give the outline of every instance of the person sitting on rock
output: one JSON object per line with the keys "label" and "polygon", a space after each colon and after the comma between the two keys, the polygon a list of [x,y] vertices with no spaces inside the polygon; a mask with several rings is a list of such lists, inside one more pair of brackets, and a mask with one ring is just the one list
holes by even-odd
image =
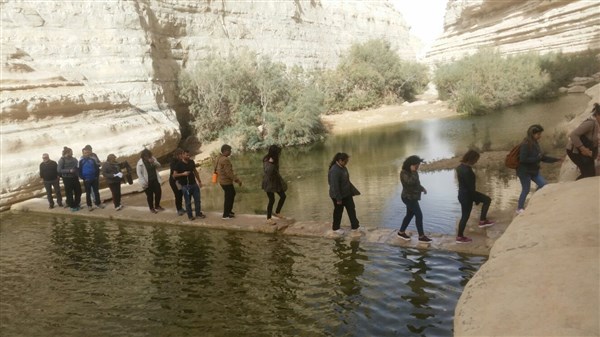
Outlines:
{"label": "person sitting on rock", "polygon": [[63,207],[62,198],[59,180],[58,168],[58,164],[54,161],[50,159],[48,153],[44,153],[42,156],[42,162],[39,167],[39,174],[43,181],[47,196],[47,201],[48,199],[50,209],[54,208],[54,202],[52,194],[54,188],[54,192],[56,195],[56,200],[59,207]]}

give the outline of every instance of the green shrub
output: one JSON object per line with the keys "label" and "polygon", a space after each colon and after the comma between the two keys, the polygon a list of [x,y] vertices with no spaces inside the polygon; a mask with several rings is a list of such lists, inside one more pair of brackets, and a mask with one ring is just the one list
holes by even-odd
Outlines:
{"label": "green shrub", "polygon": [[540,68],[550,76],[550,81],[542,88],[537,93],[536,98],[543,98],[556,96],[560,87],[566,86],[576,77],[588,77],[600,71],[600,61],[598,57],[600,50],[589,50],[581,52],[565,54],[561,53],[552,53],[544,55],[540,57]]}

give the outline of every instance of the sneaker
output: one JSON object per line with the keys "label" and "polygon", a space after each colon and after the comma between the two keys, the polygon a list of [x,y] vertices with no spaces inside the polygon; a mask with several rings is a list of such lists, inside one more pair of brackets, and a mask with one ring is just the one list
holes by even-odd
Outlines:
{"label": "sneaker", "polygon": [[187,218],[191,221],[195,220],[195,217],[189,217]]}
{"label": "sneaker", "polygon": [[286,217],[279,213],[275,213],[272,215],[280,219],[286,219]]}
{"label": "sneaker", "polygon": [[411,237],[404,232],[397,232],[398,237],[404,240],[409,241],[411,240]]}
{"label": "sneaker", "polygon": [[521,214],[526,210],[522,209],[517,209],[515,213],[517,214],[515,215],[519,215]]}
{"label": "sneaker", "polygon": [[155,214],[156,214],[159,212],[155,209],[151,208],[150,211]]}
{"label": "sneaker", "polygon": [[162,208],[164,207],[159,206],[155,207],[155,210],[158,211],[163,211],[166,209]]}
{"label": "sneaker", "polygon": [[74,212],[79,211],[79,207],[73,207],[69,209],[72,211],[70,212]]}
{"label": "sneaker", "polygon": [[94,207],[93,209],[93,206],[87,206],[88,211],[91,211],[89,212],[93,211]]}
{"label": "sneaker", "polygon": [[54,207],[54,205],[49,205],[49,209],[53,209]]}
{"label": "sneaker", "polygon": [[62,204],[58,206],[60,206],[65,208],[69,208],[70,207],[66,204],[62,205]]}
{"label": "sneaker", "polygon": [[431,243],[432,241],[432,239],[428,238],[428,237],[424,235],[419,237],[418,241],[422,243]]}
{"label": "sneaker", "polygon": [[198,214],[197,213],[196,218],[200,218],[202,219],[206,218],[205,214],[203,214],[202,212]]}
{"label": "sneaker", "polygon": [[463,243],[468,243],[472,242],[472,239],[464,236],[459,236],[457,237],[456,238],[456,243],[462,244]]}
{"label": "sneaker", "polygon": [[333,230],[334,235],[335,234],[342,235],[346,232],[342,229],[340,228],[336,230]]}
{"label": "sneaker", "polygon": [[478,226],[480,227],[478,228],[483,228],[492,226],[496,223],[494,221],[486,220],[480,220]]}
{"label": "sneaker", "polygon": [[60,204],[59,202],[58,207],[65,207],[66,208],[66,206],[64,206],[61,202]]}
{"label": "sneaker", "polygon": [[232,211],[231,210],[230,215],[235,216],[235,213]]}
{"label": "sneaker", "polygon": [[105,207],[105,205],[103,204],[100,204],[96,205],[97,207],[98,208],[104,209]]}
{"label": "sneaker", "polygon": [[271,219],[267,219],[267,221],[266,221],[268,225],[275,225],[277,224],[274,220],[270,218]]}
{"label": "sneaker", "polygon": [[122,210],[124,208],[122,207],[124,206],[120,205],[116,207],[115,210],[118,211]]}
{"label": "sneaker", "polygon": [[229,215],[227,216],[223,216],[222,219],[229,220],[229,219],[233,219],[234,217],[233,215]]}
{"label": "sneaker", "polygon": [[181,216],[185,214],[187,212],[183,210],[178,210],[177,213],[180,217]]}

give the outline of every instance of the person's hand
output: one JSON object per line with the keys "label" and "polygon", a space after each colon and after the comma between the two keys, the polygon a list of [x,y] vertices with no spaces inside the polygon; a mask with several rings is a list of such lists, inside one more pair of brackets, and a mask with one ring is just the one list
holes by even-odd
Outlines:
{"label": "person's hand", "polygon": [[121,178],[123,177],[123,173],[119,172],[113,175],[116,177]]}
{"label": "person's hand", "polygon": [[580,152],[583,156],[592,157],[593,153],[591,150],[584,146],[583,145],[580,149]]}
{"label": "person's hand", "polygon": [[198,185],[200,189],[202,186],[203,186],[201,181],[198,181]]}
{"label": "person's hand", "polygon": [[242,181],[240,180],[239,179],[238,184],[241,188],[242,184]]}
{"label": "person's hand", "polygon": [[337,200],[339,201],[336,201],[337,206],[338,205],[342,205],[342,201],[341,200]]}
{"label": "person's hand", "polygon": [[423,189],[423,193],[426,194],[427,194],[427,191],[424,187]]}
{"label": "person's hand", "polygon": [[189,176],[190,175],[190,171],[186,171],[182,173],[184,176]]}

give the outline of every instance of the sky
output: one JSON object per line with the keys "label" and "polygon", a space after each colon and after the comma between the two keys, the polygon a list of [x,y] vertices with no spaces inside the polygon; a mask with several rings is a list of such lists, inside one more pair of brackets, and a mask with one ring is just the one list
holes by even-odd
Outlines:
{"label": "sky", "polygon": [[443,31],[443,21],[447,0],[389,0],[403,16],[411,28],[410,33],[421,39],[424,44],[426,50],[430,46],[436,38],[440,36]]}

